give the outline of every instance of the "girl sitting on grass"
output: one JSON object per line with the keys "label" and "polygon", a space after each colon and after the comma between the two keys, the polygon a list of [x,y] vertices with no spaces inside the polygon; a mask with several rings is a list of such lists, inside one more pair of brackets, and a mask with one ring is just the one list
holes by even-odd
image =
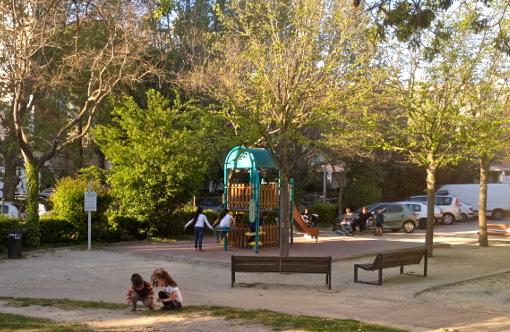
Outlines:
{"label": "girl sitting on grass", "polygon": [[160,269],[155,270],[151,278],[152,284],[155,288],[156,287],[162,286],[164,290],[159,292],[157,302],[162,302],[163,306],[160,310],[171,310],[178,309],[182,308],[182,297],[179,289],[177,284],[169,274],[169,273],[162,268],[158,268]]}

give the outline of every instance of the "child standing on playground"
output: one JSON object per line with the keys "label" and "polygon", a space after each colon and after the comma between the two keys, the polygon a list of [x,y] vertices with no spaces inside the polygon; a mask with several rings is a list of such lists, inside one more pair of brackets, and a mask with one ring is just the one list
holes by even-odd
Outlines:
{"label": "child standing on playground", "polygon": [[164,290],[159,292],[157,301],[162,302],[163,306],[160,310],[171,310],[178,309],[182,308],[182,297],[179,289],[175,280],[171,277],[167,271],[162,268],[159,269],[155,270],[151,278],[152,284],[155,288],[156,287],[162,286]]}
{"label": "child standing on playground", "polygon": [[384,215],[382,213],[382,209],[378,207],[377,212],[375,215],[375,230],[374,235],[377,236],[382,236],[383,234]]}
{"label": "child standing on playground", "polygon": [[[231,227],[235,227],[235,220],[232,215],[229,214],[229,210],[225,209],[220,212],[220,213],[218,217],[214,222],[212,226],[215,227],[219,222],[218,229],[226,229]],[[215,236],[217,244],[219,242],[220,232],[215,231]],[[222,240],[224,237],[224,233],[226,232],[221,232],[221,236]]]}
{"label": "child standing on playground", "polygon": [[[259,227],[258,231],[260,232],[260,227],[264,224],[265,218],[266,218],[268,214],[267,211],[263,211],[258,218],[258,227]],[[248,223],[248,227],[251,233],[255,233],[257,231],[256,228],[256,221],[255,221]],[[250,243],[254,241],[255,240],[255,236],[250,236],[247,240],[248,243]]]}
{"label": "child standing on playground", "polygon": [[212,226],[209,223],[206,216],[202,213],[203,209],[199,206],[194,216],[184,227],[185,230],[189,225],[194,224],[194,234],[195,238],[194,243],[194,250],[197,251],[203,252],[202,248],[202,244],[204,232],[204,228],[205,224],[212,230],[213,230]]}
{"label": "child standing on playground", "polygon": [[144,281],[142,277],[138,273],[132,274],[131,281],[132,285],[128,291],[127,296],[127,300],[128,304],[131,304],[131,310],[134,311],[137,309],[137,302],[139,301],[143,303],[147,307],[151,310],[154,309],[153,299],[154,297],[154,290],[152,286],[149,282]]}

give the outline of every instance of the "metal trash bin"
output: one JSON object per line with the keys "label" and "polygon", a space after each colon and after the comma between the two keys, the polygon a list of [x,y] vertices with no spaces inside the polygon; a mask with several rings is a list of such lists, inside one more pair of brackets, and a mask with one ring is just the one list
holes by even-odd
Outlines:
{"label": "metal trash bin", "polygon": [[21,229],[15,229],[13,230],[8,230],[8,258],[11,259],[17,259],[22,258],[22,238],[23,230]]}

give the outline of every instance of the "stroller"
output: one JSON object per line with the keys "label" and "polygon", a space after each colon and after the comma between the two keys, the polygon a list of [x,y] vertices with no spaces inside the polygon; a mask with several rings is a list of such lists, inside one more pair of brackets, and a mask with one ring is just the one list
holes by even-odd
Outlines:
{"label": "stroller", "polygon": [[314,214],[310,213],[308,209],[305,209],[305,212],[301,215],[303,220],[307,225],[308,227],[313,228],[318,223],[319,219],[319,218],[318,214]]}

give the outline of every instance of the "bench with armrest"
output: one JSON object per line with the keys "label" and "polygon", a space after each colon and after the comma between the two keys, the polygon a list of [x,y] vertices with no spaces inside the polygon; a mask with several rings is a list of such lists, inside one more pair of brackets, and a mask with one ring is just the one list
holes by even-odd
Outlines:
{"label": "bench with armrest", "polygon": [[231,287],[234,287],[236,272],[262,272],[285,273],[307,273],[326,274],[326,284],[328,285],[328,289],[331,289],[331,280],[332,260],[331,256],[325,257],[292,257],[270,256],[237,256],[231,255]]}
{"label": "bench with armrest", "polygon": [[[372,284],[382,285],[382,270],[385,268],[396,267],[400,267],[400,274],[404,274],[404,266],[418,264],[423,260],[423,265],[424,271],[422,276],[427,277],[427,249],[424,247],[420,247],[416,248],[412,248],[386,252],[377,254],[377,255],[373,263],[365,264],[354,264],[354,282]],[[367,271],[378,271],[378,282],[369,282],[358,280],[358,269],[360,268]],[[417,276],[416,274],[411,274]]]}

